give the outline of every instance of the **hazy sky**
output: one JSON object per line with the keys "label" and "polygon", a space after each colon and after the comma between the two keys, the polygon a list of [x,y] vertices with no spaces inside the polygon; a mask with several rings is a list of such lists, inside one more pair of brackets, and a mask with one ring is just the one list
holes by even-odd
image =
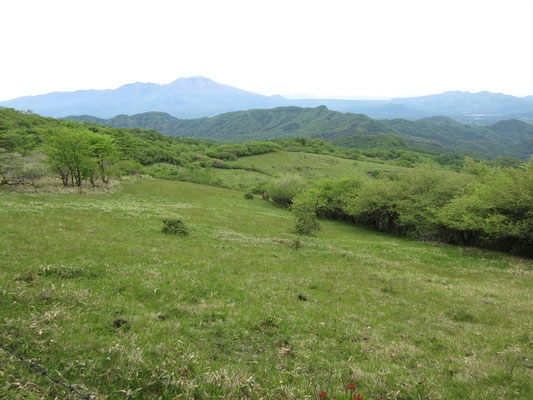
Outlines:
{"label": "hazy sky", "polygon": [[533,94],[533,0],[434,0],[298,1],[294,0],[234,1],[163,1],[1,0],[1,20],[0,100],[26,95],[68,90],[115,88],[125,83],[140,82],[168,83],[179,77],[202,75],[223,83],[264,94],[282,94],[305,93],[320,96],[369,97],[390,97],[437,93],[448,90],[491,91],[523,96]]}

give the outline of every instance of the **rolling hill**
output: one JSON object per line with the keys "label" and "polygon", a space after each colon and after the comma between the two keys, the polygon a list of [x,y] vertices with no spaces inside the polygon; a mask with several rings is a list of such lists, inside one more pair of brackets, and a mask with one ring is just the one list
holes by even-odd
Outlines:
{"label": "rolling hill", "polygon": [[383,120],[376,120],[360,114],[344,113],[329,110],[324,106],[313,108],[304,108],[291,106],[271,109],[259,109],[226,113],[209,118],[191,119],[179,119],[165,113],[153,112],[138,114],[130,116],[120,115],[107,120],[86,115],[66,117],[73,120],[101,124],[116,127],[154,129],[171,136],[202,138],[242,142],[249,140],[262,140],[289,137],[300,137],[319,138],[341,146],[362,148],[381,147],[384,143],[393,147],[403,147],[408,146],[425,151],[448,152],[460,151],[465,149],[490,155],[528,159],[533,152],[533,125],[517,120],[505,120],[489,126],[481,126],[461,123],[447,117],[433,117],[412,121],[403,119]]}

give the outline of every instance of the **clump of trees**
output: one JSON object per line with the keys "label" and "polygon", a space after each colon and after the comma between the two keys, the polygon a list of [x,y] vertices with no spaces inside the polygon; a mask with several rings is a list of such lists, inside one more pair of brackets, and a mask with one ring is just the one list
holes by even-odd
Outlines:
{"label": "clump of trees", "polygon": [[74,186],[81,187],[84,180],[88,180],[94,188],[96,179],[100,179],[104,183],[108,183],[112,165],[118,161],[118,155],[112,138],[87,129],[75,127],[60,127],[50,132],[46,137],[44,152],[47,157],[46,161],[50,167],[61,179],[64,186]]}
{"label": "clump of trees", "polygon": [[533,257],[533,157],[525,170],[497,168],[490,168],[478,175],[475,184],[469,186],[461,196],[456,196],[439,209],[436,216],[442,227],[442,235],[447,241],[460,244],[481,246],[503,250],[510,250]]}
{"label": "clump of trees", "polygon": [[424,240],[432,240],[455,244],[473,246],[506,251],[533,257],[533,159],[523,169],[493,167],[466,159],[463,174],[428,168],[416,168],[412,173],[399,176],[394,179],[384,176],[374,179],[354,179],[326,180],[299,192],[291,201],[295,219],[297,232],[308,233],[315,229],[314,217],[340,219],[367,225],[380,231],[409,236]]}

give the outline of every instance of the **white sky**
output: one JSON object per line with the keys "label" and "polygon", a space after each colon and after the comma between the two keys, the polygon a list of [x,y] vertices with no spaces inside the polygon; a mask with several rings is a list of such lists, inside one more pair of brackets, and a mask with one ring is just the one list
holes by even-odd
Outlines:
{"label": "white sky", "polygon": [[140,82],[168,83],[179,77],[202,75],[219,82],[267,95],[305,93],[317,96],[362,97],[389,97],[439,93],[447,90],[490,91],[522,96],[533,95],[533,0],[368,0],[364,1],[308,0],[218,1],[50,0],[0,0],[0,99],[65,90],[115,88],[125,83]]}

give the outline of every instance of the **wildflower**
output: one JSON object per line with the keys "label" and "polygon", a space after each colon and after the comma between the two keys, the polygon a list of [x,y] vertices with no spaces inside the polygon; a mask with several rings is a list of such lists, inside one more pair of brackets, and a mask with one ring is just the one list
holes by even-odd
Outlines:
{"label": "wildflower", "polygon": [[361,395],[355,394],[354,392],[354,400],[363,400],[363,396]]}
{"label": "wildflower", "polygon": [[347,386],[349,390],[354,391],[357,389],[356,385],[352,382],[347,385]]}
{"label": "wildflower", "polygon": [[325,398],[323,399],[327,398],[327,394],[323,391],[322,391],[318,394],[319,398]]}

